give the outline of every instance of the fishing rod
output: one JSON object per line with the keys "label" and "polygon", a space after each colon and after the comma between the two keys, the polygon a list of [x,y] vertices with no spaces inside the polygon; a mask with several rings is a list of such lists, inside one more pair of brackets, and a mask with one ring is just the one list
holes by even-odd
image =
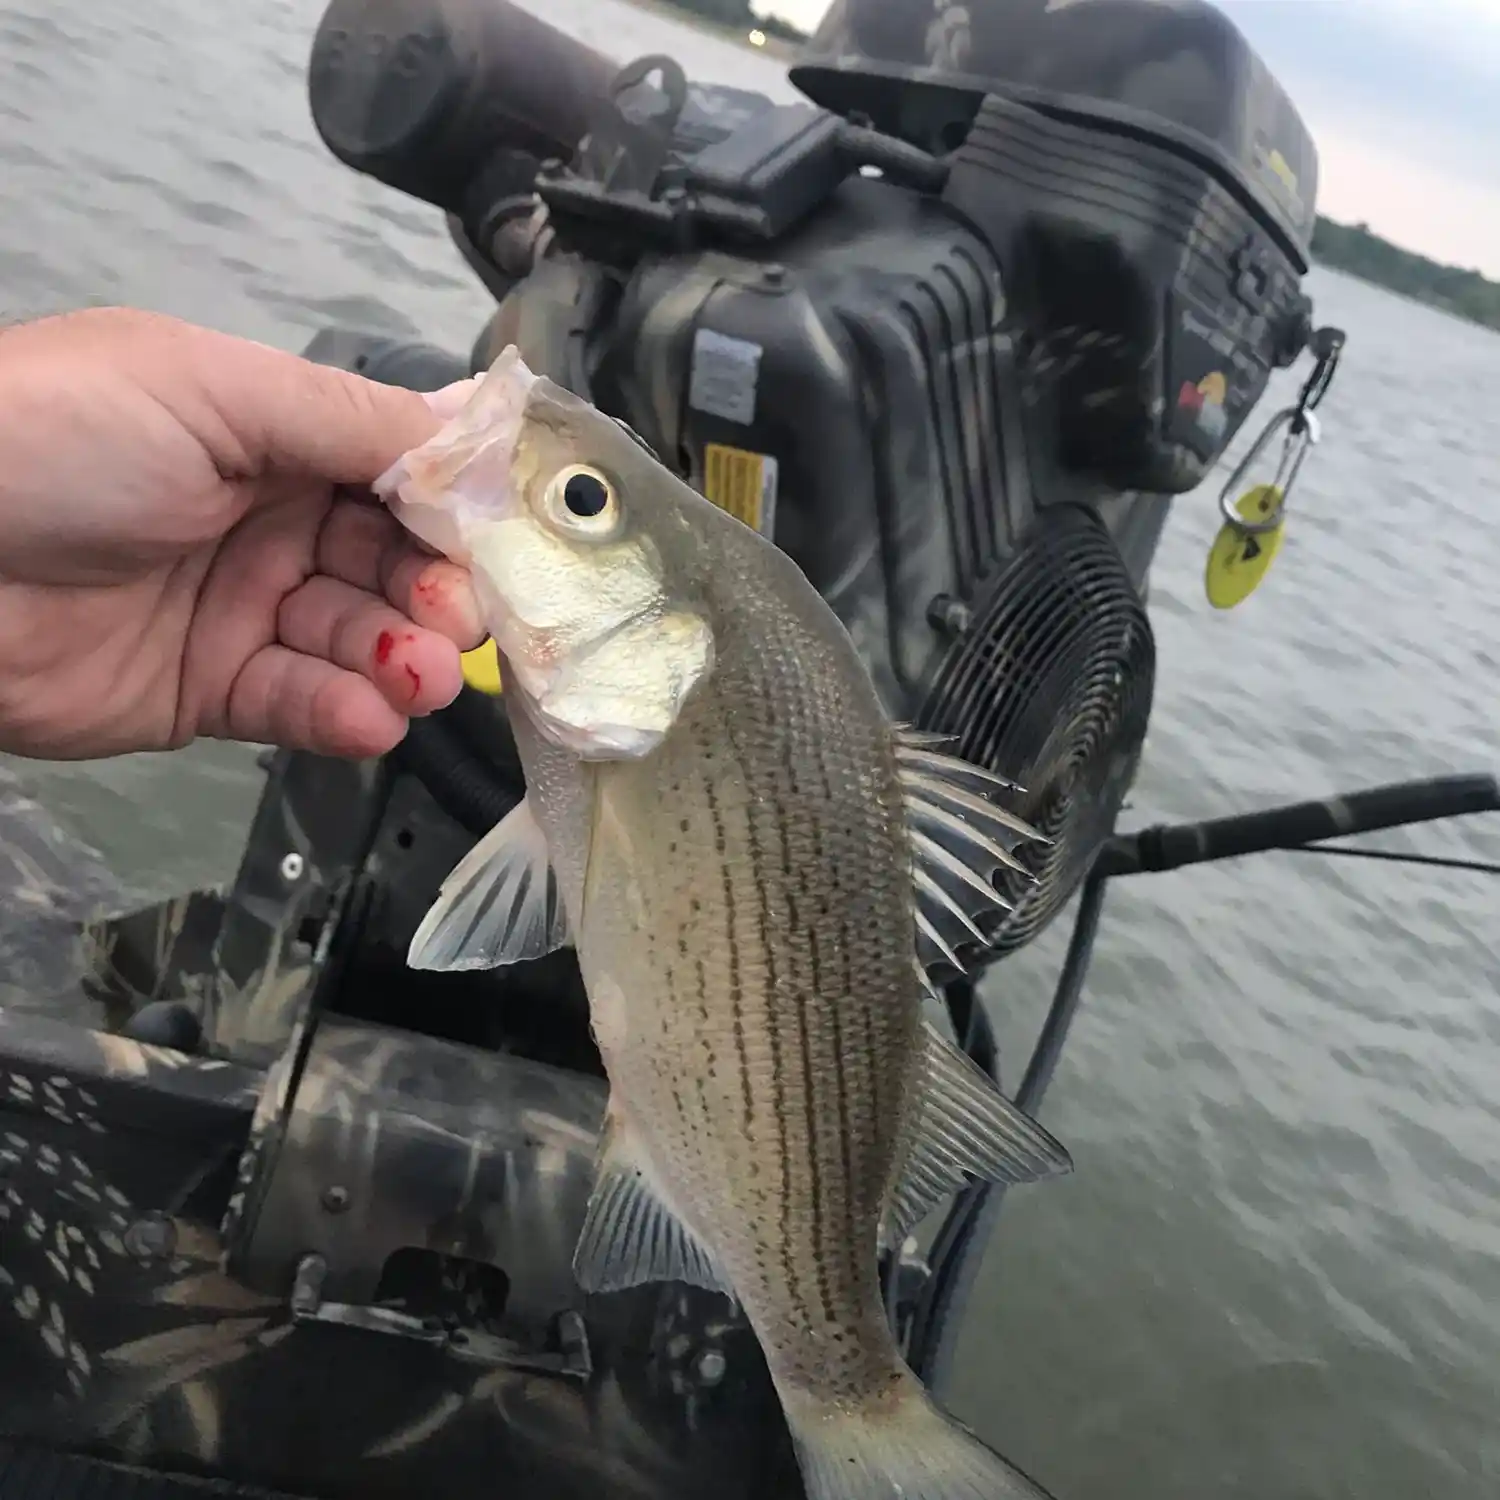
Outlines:
{"label": "fishing rod", "polygon": [[[1159,873],[1261,853],[1280,852],[1350,857],[1500,875],[1500,862],[1326,844],[1322,841],[1455,817],[1500,812],[1500,779],[1488,772],[1418,779],[1211,820],[1152,826],[1110,838],[1102,847],[1082,885],[1075,922],[1053,997],[1014,1100],[1021,1112],[1035,1118],[1055,1072],[1081,999],[1110,881],[1121,876]],[[937,1388],[950,1372],[956,1340],[947,1336],[950,1317],[965,1306],[1004,1196],[1002,1186],[973,1182],[962,1191],[938,1231],[924,1265],[904,1263],[898,1252],[886,1268],[887,1305],[900,1316],[907,1360],[924,1381]],[[959,1040],[981,1066],[994,1073],[994,1037],[970,976],[948,987],[947,998]]]}

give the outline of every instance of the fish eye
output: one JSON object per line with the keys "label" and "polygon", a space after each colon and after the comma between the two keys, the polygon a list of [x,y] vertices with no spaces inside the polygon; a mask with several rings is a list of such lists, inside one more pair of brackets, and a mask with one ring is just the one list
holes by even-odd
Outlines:
{"label": "fish eye", "polygon": [[610,502],[610,494],[606,483],[597,475],[583,471],[570,475],[563,487],[563,500],[566,507],[572,514],[581,518],[591,518],[602,513]]}
{"label": "fish eye", "polygon": [[555,521],[571,530],[600,535],[613,530],[618,520],[618,504],[614,489],[609,480],[595,468],[585,465],[574,465],[563,470],[553,478],[548,487],[547,502]]}

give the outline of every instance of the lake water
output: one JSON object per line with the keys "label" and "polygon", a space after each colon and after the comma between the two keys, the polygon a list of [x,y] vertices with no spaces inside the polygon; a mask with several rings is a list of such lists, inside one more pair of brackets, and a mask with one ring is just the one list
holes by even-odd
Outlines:
{"label": "lake water", "polygon": [[[1065,1500],[1403,1500],[1500,1493],[1500,1088],[1500,884],[1484,876],[1285,855],[1118,884],[1111,894],[1085,1007],[1043,1115],[1076,1155],[1074,1178],[1012,1195],[988,1259],[958,1362],[954,1406]],[[1216,522],[1209,490],[1180,502],[1157,564],[1152,604],[1161,653],[1155,717],[1130,822],[1202,816],[1409,776],[1495,767],[1499,734],[1500,338],[1321,271],[1310,278],[1320,317],[1348,328],[1352,339],[1276,570],[1252,602],[1224,617],[1206,606],[1200,570]],[[0,315],[15,317],[100,300],[156,307],[294,348],[329,321],[413,334],[465,351],[489,308],[430,210],[340,169],[314,137],[302,73],[319,6],[311,0],[214,7],[182,0],[0,0]],[[251,751],[216,746],[65,769],[22,765],[19,776],[144,899],[231,873],[258,784]],[[622,56],[669,46],[697,74],[789,90],[775,64],[609,0],[556,0],[548,17]],[[996,977],[992,1007],[1013,1060],[1039,1021],[1065,938],[1061,924]],[[1385,845],[1500,858],[1500,818],[1388,837]]]}

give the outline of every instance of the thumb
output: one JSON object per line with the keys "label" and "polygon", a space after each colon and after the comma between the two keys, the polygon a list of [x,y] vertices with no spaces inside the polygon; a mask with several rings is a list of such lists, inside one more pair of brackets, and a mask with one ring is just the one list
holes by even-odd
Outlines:
{"label": "thumb", "polygon": [[240,425],[252,472],[268,467],[311,475],[338,485],[363,486],[372,482],[406,452],[432,438],[449,412],[421,393],[373,381],[355,373],[266,349],[267,368],[257,370],[259,359],[248,359],[237,383],[241,385]]}
{"label": "thumb", "polygon": [[69,353],[114,368],[147,390],[201,445],[225,479],[247,479],[275,468],[350,486],[367,485],[409,449],[427,441],[440,426],[440,418],[420,393],[379,383],[252,340],[199,326],[163,314],[123,308],[82,310],[33,324],[34,334]]}
{"label": "thumb", "polygon": [[6,335],[115,371],[143,388],[199,442],[225,479],[247,479],[276,468],[350,486],[367,486],[409,449],[428,441],[452,412],[444,405],[466,381],[440,392],[437,409],[421,393],[391,386],[254,341],[199,326],[163,314],[124,308],[95,308],[42,319]]}
{"label": "thumb", "polygon": [[454,382],[436,391],[422,393],[432,411],[444,422],[456,417],[478,390],[483,374]]}
{"label": "thumb", "polygon": [[277,399],[267,411],[271,421],[263,434],[266,460],[283,469],[304,471],[333,482],[352,486],[370,484],[407,452],[430,439],[442,424],[457,415],[474,395],[482,377],[462,379],[431,393],[377,383],[354,373],[294,357],[302,367],[300,385],[294,381],[285,401]]}

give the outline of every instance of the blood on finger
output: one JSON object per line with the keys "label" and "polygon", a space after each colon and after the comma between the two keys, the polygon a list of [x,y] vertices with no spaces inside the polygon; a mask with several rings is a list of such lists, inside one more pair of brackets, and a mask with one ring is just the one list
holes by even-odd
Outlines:
{"label": "blood on finger", "polygon": [[[416,632],[403,632],[398,636],[390,630],[382,630],[377,637],[374,649],[374,660],[377,667],[389,668],[400,646],[402,656],[409,655],[410,649],[418,643],[419,637]],[[415,701],[422,689],[422,675],[407,661],[403,660],[398,663],[405,678],[410,700]]]}
{"label": "blood on finger", "polygon": [[433,577],[430,572],[419,577],[413,586],[413,593],[417,600],[429,607],[437,607],[448,603],[449,591],[441,577]]}

